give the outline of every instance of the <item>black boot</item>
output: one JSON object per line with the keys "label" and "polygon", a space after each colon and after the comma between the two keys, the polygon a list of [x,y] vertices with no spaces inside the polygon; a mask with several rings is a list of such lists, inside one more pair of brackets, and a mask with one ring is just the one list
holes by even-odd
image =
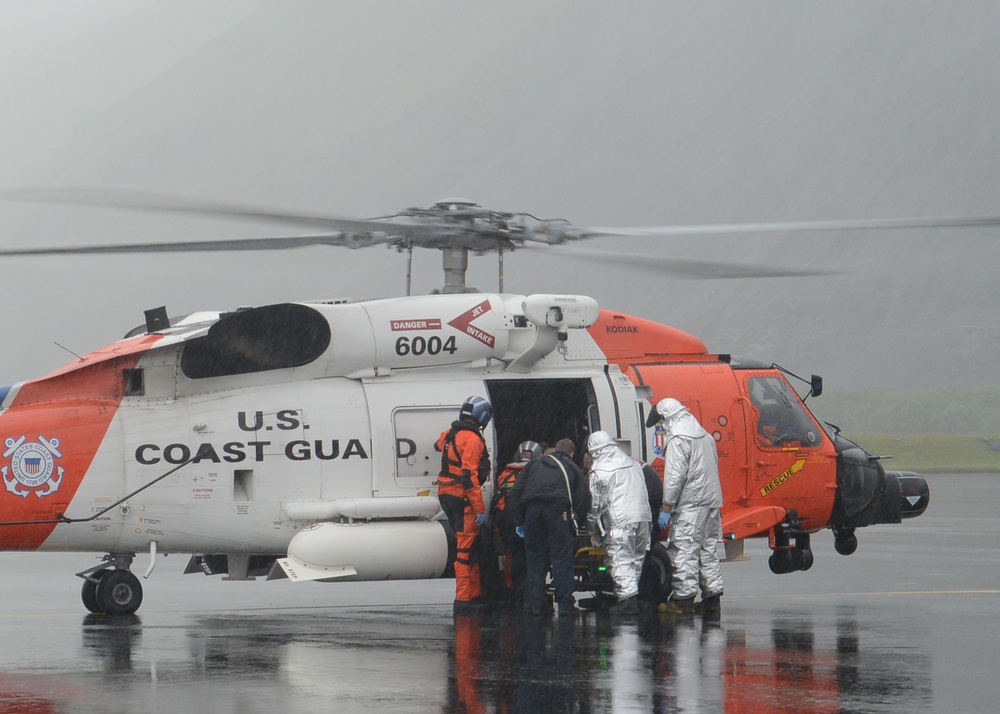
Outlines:
{"label": "black boot", "polygon": [[575,616],[580,611],[576,604],[575,600],[568,600],[570,601],[560,602],[558,606],[558,613],[559,617],[568,617]]}
{"label": "black boot", "polygon": [[638,597],[634,595],[622,600],[618,601],[612,605],[611,610],[614,614],[629,615],[639,615],[639,610]]}
{"label": "black boot", "polygon": [[453,614],[458,615],[470,615],[478,612],[480,608],[477,602],[471,600],[469,601],[461,601],[456,599],[453,604]]}
{"label": "black boot", "polygon": [[694,606],[694,609],[699,612],[714,613],[721,612],[721,598],[723,593],[721,593],[709,596],[704,596],[702,600]]}

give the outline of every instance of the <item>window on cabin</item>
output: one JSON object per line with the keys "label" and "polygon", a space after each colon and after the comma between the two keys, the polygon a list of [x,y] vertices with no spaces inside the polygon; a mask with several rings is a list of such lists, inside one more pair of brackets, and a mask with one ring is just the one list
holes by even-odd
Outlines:
{"label": "window on cabin", "polygon": [[787,382],[779,377],[751,377],[748,382],[748,389],[752,403],[757,413],[757,441],[764,447],[787,447],[814,448],[821,444],[821,432],[805,407]]}
{"label": "window on cabin", "polygon": [[123,391],[124,396],[141,396],[145,394],[144,377],[144,371],[140,368],[122,369]]}
{"label": "window on cabin", "polygon": [[294,304],[280,304],[235,312],[223,316],[204,336],[185,345],[181,357],[181,370],[188,378],[197,379],[244,374],[296,367],[312,362],[325,352],[331,341],[330,325],[324,316],[310,307]]}

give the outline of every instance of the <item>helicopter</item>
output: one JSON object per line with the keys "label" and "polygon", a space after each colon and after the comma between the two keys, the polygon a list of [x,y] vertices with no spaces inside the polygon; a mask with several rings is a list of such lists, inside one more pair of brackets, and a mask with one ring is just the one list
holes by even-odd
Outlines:
{"label": "helicopter", "polygon": [[[132,614],[142,605],[142,584],[131,568],[138,553],[149,553],[148,579],[160,554],[191,554],[185,571],[245,581],[259,577],[328,582],[449,577],[455,544],[435,494],[441,456],[432,447],[469,395],[483,395],[493,404],[494,418],[484,435],[496,472],[524,439],[553,443],[566,436],[581,445],[596,430],[608,431],[625,451],[663,472],[664,431],[643,426],[653,405],[666,396],[678,398],[716,440],[725,503],[722,518],[726,560],[742,560],[747,538],[767,538],[770,568],[776,575],[808,570],[814,562],[810,536],[829,529],[837,552],[847,556],[858,548],[857,528],[918,517],[931,498],[926,480],[917,473],[885,470],[880,459],[812,415],[804,400],[822,394],[822,377],[804,379],[777,365],[710,352],[700,339],[677,328],[603,307],[587,295],[505,293],[502,256],[514,250],[559,247],[591,237],[990,225],[998,218],[926,218],[719,226],[593,228],[485,208],[465,199],[452,199],[371,219],[328,217],[121,191],[44,189],[2,192],[0,198],[277,221],[320,228],[323,234],[280,238],[2,250],[0,256],[282,249],[308,244],[360,248],[383,244],[407,254],[406,296],[361,301],[317,300],[170,316],[164,306],[145,310],[145,322],[120,339],[42,377],[0,388],[0,420],[4,449],[0,462],[0,550],[105,553],[99,564],[80,571],[83,604],[91,613]],[[766,277],[816,274],[795,269],[674,260],[661,267],[700,275]],[[440,250],[445,284],[431,295],[411,295],[410,274],[413,248]],[[498,255],[498,292],[481,293],[465,284],[470,254]],[[669,565],[660,544],[654,588],[669,591]],[[581,589],[593,586],[587,563],[578,568]],[[804,398],[791,385],[794,378],[808,386]]]}

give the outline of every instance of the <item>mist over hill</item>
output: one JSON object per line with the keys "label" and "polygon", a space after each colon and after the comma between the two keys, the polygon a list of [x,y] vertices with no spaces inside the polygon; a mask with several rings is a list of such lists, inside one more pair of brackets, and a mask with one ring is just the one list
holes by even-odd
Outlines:
{"label": "mist over hill", "polygon": [[[589,225],[620,226],[1000,213],[1000,52],[1000,6],[991,2],[871,3],[531,2],[197,2],[50,2],[0,4],[0,90],[8,101],[0,120],[0,186],[113,186],[364,218],[459,195],[489,206]],[[587,293],[606,307],[669,323],[700,336],[712,350],[776,362],[800,374],[821,373],[830,392],[865,389],[903,391],[998,386],[1000,242],[991,228],[591,241],[602,250],[828,270],[829,276],[774,279],[689,280],[647,269],[560,257],[556,251],[521,251],[506,257],[507,292]],[[401,294],[405,259],[391,251],[311,249],[268,254],[6,259],[0,284],[7,339],[0,357],[0,383],[31,378],[71,359],[54,341],[80,353],[111,341],[142,320],[142,310],[166,303],[171,314],[318,297],[368,298]],[[274,226],[99,209],[0,202],[0,241],[9,246],[286,235]],[[416,258],[414,288],[424,293],[440,285],[440,257],[429,253]],[[485,290],[496,290],[495,257],[474,260],[469,281]]]}

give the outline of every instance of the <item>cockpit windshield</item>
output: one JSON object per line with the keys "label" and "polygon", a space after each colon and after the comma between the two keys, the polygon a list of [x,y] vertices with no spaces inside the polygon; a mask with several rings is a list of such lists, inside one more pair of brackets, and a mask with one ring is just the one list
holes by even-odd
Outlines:
{"label": "cockpit windshield", "polygon": [[775,376],[751,377],[748,381],[748,389],[752,403],[757,413],[757,438],[762,447],[785,447],[816,448],[822,443],[821,430],[785,379]]}

